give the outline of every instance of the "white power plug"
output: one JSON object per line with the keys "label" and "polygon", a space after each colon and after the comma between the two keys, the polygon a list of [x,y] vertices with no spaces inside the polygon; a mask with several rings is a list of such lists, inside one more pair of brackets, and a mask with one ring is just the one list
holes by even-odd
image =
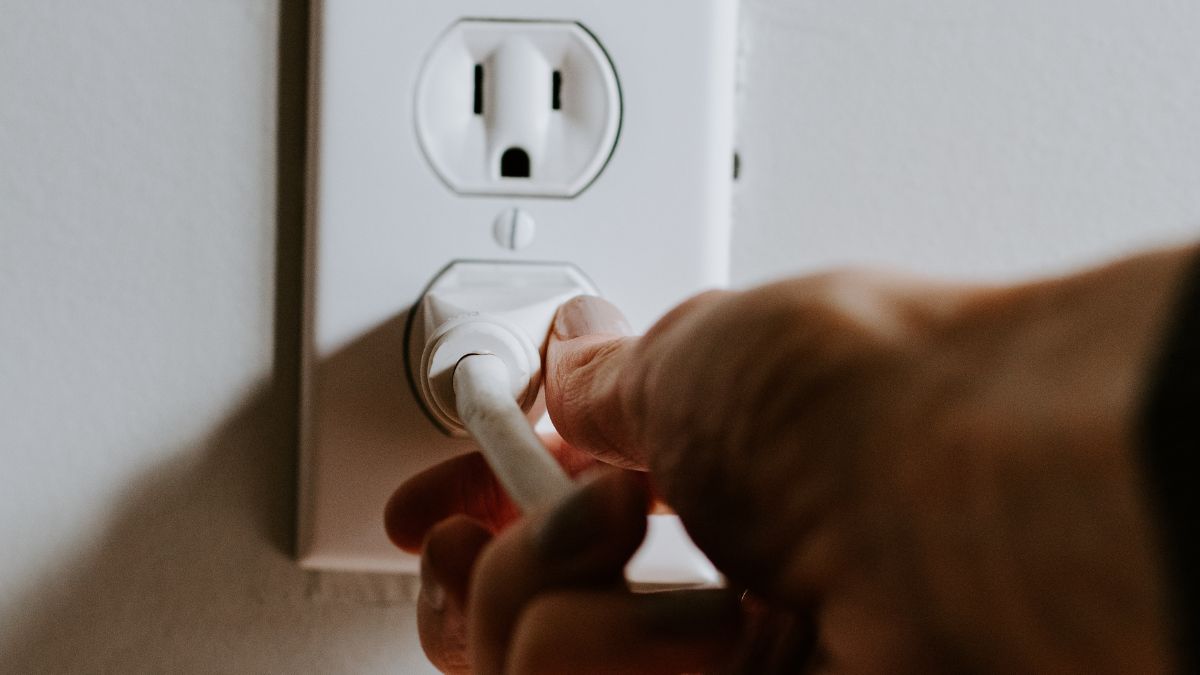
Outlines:
{"label": "white power plug", "polygon": [[466,20],[454,24],[436,43],[421,74],[416,97],[416,122],[420,142],[433,167],[453,190],[463,193],[570,197],[579,193],[599,175],[616,144],[621,112],[620,88],[611,62],[594,36],[577,23],[553,21],[494,21]]}
{"label": "white power plug", "polygon": [[541,387],[542,350],[558,306],[576,296],[597,294],[593,285],[573,266],[562,264],[511,263],[459,261],[442,271],[432,282],[409,321],[405,334],[408,374],[415,394],[432,420],[450,434],[474,439],[513,501],[523,510],[543,508],[556,502],[571,491],[571,481],[541,443],[532,428],[545,413]]}
{"label": "white power plug", "polygon": [[508,366],[513,398],[529,414],[530,422],[536,422],[546,410],[537,397],[541,383],[541,351],[558,306],[579,295],[598,295],[595,285],[574,266],[561,264],[458,261],[440,272],[425,291],[408,323],[405,334],[407,371],[415,393],[429,416],[441,429],[455,436],[466,436],[463,423],[458,415],[453,388],[453,369],[468,354],[495,354]]}

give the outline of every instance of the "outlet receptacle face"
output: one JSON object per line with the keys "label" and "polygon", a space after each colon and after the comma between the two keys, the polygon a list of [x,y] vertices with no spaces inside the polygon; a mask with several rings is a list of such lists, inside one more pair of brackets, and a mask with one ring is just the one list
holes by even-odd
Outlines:
{"label": "outlet receptacle face", "polygon": [[611,61],[593,35],[578,23],[559,21],[503,21],[463,20],[456,23],[436,41],[422,71],[416,92],[415,109],[418,138],[434,170],[457,192],[468,194],[523,195],[572,198],[595,179],[605,165],[617,141],[621,110],[620,89]]}
{"label": "outlet receptacle face", "polygon": [[[432,279],[453,260],[560,261],[575,265],[642,331],[676,303],[699,291],[727,283],[732,157],[736,0],[655,0],[636,4],[574,0],[445,0],[417,5],[386,0],[326,1],[314,7],[310,212],[308,220],[298,549],[301,563],[308,568],[416,572],[417,558],[397,551],[383,533],[382,512],[390,493],[405,479],[451,456],[474,450],[470,441],[446,436],[426,417],[411,391],[405,374],[404,329],[410,311]],[[619,77],[620,137],[590,184],[573,197],[548,198],[537,193],[468,194],[453,187],[432,164],[418,134],[418,95],[437,47],[463,20],[492,17],[531,25],[584,26]],[[519,215],[523,246],[506,246],[496,223],[516,222]],[[563,67],[562,97],[566,108],[571,67]],[[538,85],[538,97],[553,96],[552,81]],[[658,566],[669,569],[671,545]],[[548,136],[546,153],[558,151]],[[473,71],[462,86],[471,91]]]}

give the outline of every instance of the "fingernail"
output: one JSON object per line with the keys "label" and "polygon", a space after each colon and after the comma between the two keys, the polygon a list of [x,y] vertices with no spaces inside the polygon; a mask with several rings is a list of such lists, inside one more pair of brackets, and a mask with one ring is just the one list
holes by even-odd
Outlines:
{"label": "fingernail", "polygon": [[446,590],[436,579],[433,572],[435,567],[430,546],[426,546],[422,556],[419,575],[420,585],[419,590],[420,598],[432,609],[437,612],[442,612],[446,604]]}
{"label": "fingernail", "polygon": [[555,319],[554,332],[559,339],[567,340],[587,335],[630,335],[633,330],[624,316],[614,305],[603,299],[593,296],[580,296],[569,301],[560,308]]}
{"label": "fingernail", "polygon": [[420,591],[426,602],[432,609],[439,612],[444,609],[446,601],[446,594],[445,589],[428,575],[422,579]]}
{"label": "fingernail", "polygon": [[536,528],[533,536],[536,548],[546,560],[557,561],[568,560],[582,555],[603,535],[604,523],[604,494],[585,485],[557,506]]}

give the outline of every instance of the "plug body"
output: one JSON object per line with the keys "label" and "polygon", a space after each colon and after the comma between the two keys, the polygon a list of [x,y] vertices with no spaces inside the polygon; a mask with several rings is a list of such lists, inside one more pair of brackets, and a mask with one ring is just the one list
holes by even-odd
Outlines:
{"label": "plug body", "polygon": [[407,371],[413,390],[430,418],[448,435],[466,436],[462,421],[458,415],[453,383],[454,368],[463,357],[473,354],[498,355],[508,368],[513,397],[534,423],[546,412],[540,396],[542,351],[558,307],[575,296],[599,294],[589,279],[573,265],[554,263],[520,263],[457,261],[438,274],[422,296],[406,328]]}

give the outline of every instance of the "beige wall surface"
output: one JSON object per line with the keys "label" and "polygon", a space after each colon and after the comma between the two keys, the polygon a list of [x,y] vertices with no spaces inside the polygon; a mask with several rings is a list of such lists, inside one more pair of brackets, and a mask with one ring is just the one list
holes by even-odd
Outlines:
{"label": "beige wall surface", "polygon": [[[0,0],[0,492],[0,672],[426,672],[413,630],[411,579],[300,572],[291,561],[295,429],[304,3],[266,0],[112,0],[102,3]],[[739,283],[846,262],[884,262],[937,273],[994,278],[1049,272],[1147,244],[1200,235],[1200,42],[1200,5],[1190,0],[1134,2],[1119,0],[933,0],[925,2],[747,0],[743,3],[739,143],[743,166],[735,213],[734,270]]]}
{"label": "beige wall surface", "polygon": [[1190,0],[923,0],[919,2],[742,0],[740,143],[744,172],[736,199],[733,270],[741,283],[804,269],[849,263],[884,263],[942,275],[994,279],[1055,272],[1148,245],[1200,237],[1200,39],[1200,4]]}
{"label": "beige wall surface", "polygon": [[411,579],[304,573],[290,559],[294,499],[300,172],[304,6],[267,0],[117,0],[101,3],[0,0],[0,458],[0,672],[274,672],[307,673],[427,672],[414,633]]}

